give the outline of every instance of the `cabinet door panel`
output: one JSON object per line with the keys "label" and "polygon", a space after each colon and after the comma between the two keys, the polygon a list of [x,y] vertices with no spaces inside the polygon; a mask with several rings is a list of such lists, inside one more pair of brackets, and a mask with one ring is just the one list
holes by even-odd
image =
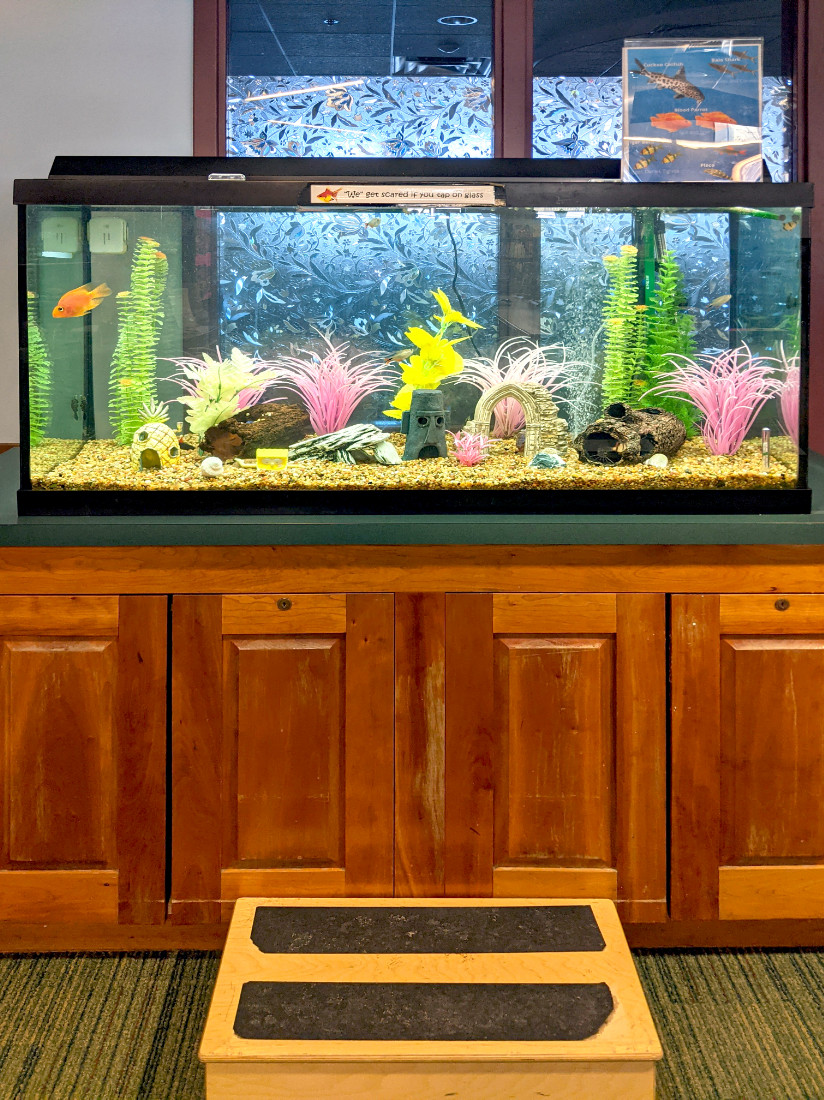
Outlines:
{"label": "cabinet door panel", "polygon": [[502,721],[501,773],[496,804],[496,865],[536,860],[610,863],[613,778],[612,642],[605,638],[503,637],[496,638],[497,704]]}
{"label": "cabinet door panel", "polygon": [[392,894],[393,714],[392,596],[382,595],[275,595],[176,598],[174,602],[172,918],[177,922],[212,921],[229,915],[235,898],[252,893],[278,895]]}
{"label": "cabinet door panel", "polygon": [[445,892],[450,895],[608,896],[616,899],[626,919],[656,921],[666,917],[666,735],[665,610],[663,596],[645,595],[519,593],[496,595],[453,593],[445,598]]}
{"label": "cabinet door panel", "polygon": [[237,839],[235,859],[239,863],[258,861],[268,864],[311,862],[339,865],[343,857],[342,786],[342,742],[344,731],[343,645],[340,638],[285,636],[262,639],[226,639],[225,663],[227,670],[226,699],[237,713],[237,729],[227,729],[227,735],[236,746]]}
{"label": "cabinet door panel", "polygon": [[165,729],[166,599],[162,597],[4,597],[0,598],[0,692],[3,826],[0,850],[0,920],[162,923],[165,910]]}
{"label": "cabinet door panel", "polygon": [[672,897],[673,915],[682,919],[824,918],[824,823],[820,812],[824,788],[824,597],[815,594],[780,596],[673,596],[673,766]]}

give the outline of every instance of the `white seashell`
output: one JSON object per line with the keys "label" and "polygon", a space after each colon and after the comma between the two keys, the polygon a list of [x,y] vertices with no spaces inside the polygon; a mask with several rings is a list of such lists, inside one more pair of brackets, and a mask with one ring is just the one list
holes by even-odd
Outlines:
{"label": "white seashell", "polygon": [[668,465],[668,459],[666,455],[662,453],[655,453],[643,463],[661,469],[665,469]]}
{"label": "white seashell", "polygon": [[201,462],[201,471],[204,477],[217,477],[222,475],[224,468],[222,460],[216,456],[208,456]]}

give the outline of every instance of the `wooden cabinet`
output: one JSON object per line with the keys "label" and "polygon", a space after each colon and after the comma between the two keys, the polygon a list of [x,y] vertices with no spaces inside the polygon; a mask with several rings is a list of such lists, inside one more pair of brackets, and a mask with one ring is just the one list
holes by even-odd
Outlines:
{"label": "wooden cabinet", "polygon": [[393,600],[391,594],[277,594],[174,597],[173,607],[173,742],[171,917],[178,922],[214,921],[227,916],[236,897],[252,895],[286,896],[391,895],[393,887]]}
{"label": "wooden cabinet", "polygon": [[766,594],[673,596],[672,914],[675,919],[824,918],[824,685],[824,595],[770,593]]}
{"label": "wooden cabinet", "polygon": [[0,599],[0,706],[2,710],[2,829],[0,855],[0,921],[157,924],[165,919],[165,858],[166,598],[161,596],[5,596]]}
{"label": "wooden cabinet", "polygon": [[627,919],[654,921],[666,918],[666,654],[664,597],[655,595],[510,593],[451,593],[403,598],[398,607],[397,821],[396,892],[474,896],[598,896],[614,898]]}

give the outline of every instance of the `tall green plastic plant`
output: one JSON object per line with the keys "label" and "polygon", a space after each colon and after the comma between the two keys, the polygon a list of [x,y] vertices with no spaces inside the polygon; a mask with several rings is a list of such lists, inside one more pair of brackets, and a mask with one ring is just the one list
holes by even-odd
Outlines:
{"label": "tall green plastic plant", "polygon": [[674,414],[683,422],[689,436],[695,434],[698,414],[694,405],[687,399],[656,394],[648,398],[646,393],[673,370],[672,355],[678,355],[693,359],[697,351],[691,333],[694,322],[684,311],[685,298],[682,273],[672,252],[667,249],[659,263],[655,285],[646,315],[646,341],[645,352],[638,365],[637,390],[637,402],[641,405],[654,405]]}
{"label": "tall green plastic plant", "polygon": [[27,328],[30,446],[35,446],[42,442],[50,424],[52,408],[52,364],[36,317],[36,295],[29,290],[27,298]]}
{"label": "tall green plastic plant", "polygon": [[623,244],[618,255],[606,255],[603,260],[609,281],[609,288],[604,309],[604,323],[606,335],[604,368],[602,388],[602,405],[604,409],[615,403],[633,404],[633,382],[639,362],[644,350],[646,328],[644,316],[645,308],[639,304],[639,290],[637,274],[637,247]]}
{"label": "tall green plastic plant", "polygon": [[157,346],[164,318],[163,301],[168,271],[168,261],[157,242],[147,237],[140,237],[135,246],[131,273],[130,290],[117,295],[118,337],[112,361],[109,385],[109,415],[115,437],[120,444],[130,444],[134,433],[141,425],[141,407],[156,400],[156,362]]}

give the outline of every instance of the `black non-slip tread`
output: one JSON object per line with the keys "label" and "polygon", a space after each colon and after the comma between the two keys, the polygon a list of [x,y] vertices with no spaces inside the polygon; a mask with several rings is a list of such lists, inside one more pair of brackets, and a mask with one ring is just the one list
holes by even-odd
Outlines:
{"label": "black non-slip tread", "polygon": [[567,905],[447,907],[358,906],[342,907],[257,906],[251,932],[252,943],[264,954],[382,954],[560,952],[590,952],[604,950],[604,941],[590,905]]}
{"label": "black non-slip tread", "polygon": [[280,1040],[415,1041],[486,1041],[519,1042],[585,1040],[601,1029],[614,1008],[611,992],[605,983],[532,984],[508,983],[273,982],[252,981],[243,984],[234,1025],[235,1034],[244,1039]]}

